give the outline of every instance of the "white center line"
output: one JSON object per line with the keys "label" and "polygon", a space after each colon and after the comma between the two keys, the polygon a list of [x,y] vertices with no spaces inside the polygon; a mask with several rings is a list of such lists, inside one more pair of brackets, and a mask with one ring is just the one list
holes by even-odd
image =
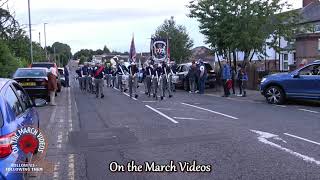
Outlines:
{"label": "white center line", "polygon": [[154,103],[158,101],[143,101],[141,102],[148,103]]}
{"label": "white center line", "polygon": [[319,112],[320,114],[320,112],[310,110],[306,109],[298,109],[302,111],[318,114]]}
{"label": "white center line", "polygon": [[[129,97],[131,96],[127,93],[122,93],[124,94]],[[134,100],[137,101],[137,99],[133,97],[130,97]]]}
{"label": "white center line", "polygon": [[153,108],[148,105],[145,105],[145,106],[153,111],[166,118],[172,122],[176,124],[179,123],[179,122],[170,117],[159,111]]}
{"label": "white center line", "polygon": [[320,145],[320,143],[318,142],[317,142],[304,138],[294,135],[288,133],[284,133],[285,135],[296,138],[302,140],[312,143],[318,145]]}
{"label": "white center line", "polygon": [[288,106],[283,105],[274,105],[278,107],[283,107],[284,108]]}
{"label": "white center line", "polygon": [[193,105],[185,103],[181,103],[181,104],[192,107],[206,111],[216,114],[220,115],[233,119],[237,120],[239,118],[232,116],[222,113],[218,112],[208,109],[207,109]]}

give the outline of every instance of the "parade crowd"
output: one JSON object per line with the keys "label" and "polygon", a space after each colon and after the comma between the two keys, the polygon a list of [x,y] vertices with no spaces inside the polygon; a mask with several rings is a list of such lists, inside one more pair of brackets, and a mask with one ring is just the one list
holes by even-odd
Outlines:
{"label": "parade crowd", "polygon": [[[164,62],[166,61],[158,62],[154,62],[153,60],[149,60],[142,64],[142,68],[139,70],[137,63],[133,61],[127,66],[125,65],[124,60],[117,60],[115,65],[113,67],[109,62],[105,66],[100,63],[93,64],[86,62],[76,70],[78,76],[79,86],[82,91],[96,94],[96,98],[104,98],[103,90],[103,86],[115,88],[123,92],[128,92],[131,97],[138,98],[137,88],[139,87],[139,83],[144,83],[144,91],[147,96],[162,100],[167,96],[171,98],[175,89],[175,83],[179,77],[177,74],[177,66],[174,61]],[[239,64],[237,68],[231,67],[224,60],[221,72],[221,78],[223,85],[224,93],[223,97],[227,97],[231,94],[230,91],[232,89],[235,95],[235,83],[239,88],[239,92],[238,96],[246,96],[245,84],[248,79],[246,72]],[[192,61],[190,68],[187,75],[190,89],[189,93],[195,93],[204,94],[207,76],[207,72],[202,60],[196,61]]]}

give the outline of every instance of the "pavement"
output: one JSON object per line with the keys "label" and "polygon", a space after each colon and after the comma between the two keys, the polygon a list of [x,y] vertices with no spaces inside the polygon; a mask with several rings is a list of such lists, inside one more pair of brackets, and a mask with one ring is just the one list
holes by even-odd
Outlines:
{"label": "pavement", "polygon": [[[38,108],[41,120],[40,128],[44,130],[49,142],[46,160],[54,165],[54,173],[39,175],[30,179],[85,179],[91,180],[112,179],[149,179],[170,180],[255,179],[320,179],[320,115],[320,107],[318,103],[302,102],[291,102],[280,106],[267,104],[262,96],[256,91],[247,91],[247,97],[232,96],[228,98],[223,98],[221,90],[215,89],[207,89],[205,95],[191,94],[178,89],[173,98],[166,98],[162,101],[147,97],[143,92],[143,86],[138,89],[139,95],[137,99],[129,97],[125,94],[113,88],[104,87],[105,99],[96,99],[94,95],[80,91],[77,82],[71,77],[71,88],[64,88],[57,98],[58,106],[54,107],[49,106]],[[181,162],[187,162],[191,163],[195,160],[198,165],[211,165],[211,172],[152,172],[128,172],[127,163],[132,161],[143,166],[145,162],[160,164],[168,164],[172,160],[177,165]],[[125,172],[111,172],[109,164],[118,164],[118,169]]]}

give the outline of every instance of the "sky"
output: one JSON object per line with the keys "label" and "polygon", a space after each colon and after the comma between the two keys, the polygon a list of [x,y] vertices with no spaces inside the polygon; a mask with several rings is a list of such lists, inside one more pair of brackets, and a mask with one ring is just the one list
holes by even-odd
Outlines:
{"label": "sky", "polygon": [[[46,22],[47,46],[51,45],[55,42],[61,42],[70,45],[73,53],[81,49],[101,49],[106,45],[109,49],[122,52],[129,51],[131,39],[134,33],[136,49],[137,52],[148,52],[150,43],[150,36],[155,33],[156,28],[162,24],[164,20],[174,16],[177,23],[185,26],[191,38],[194,42],[194,47],[205,45],[204,40],[204,36],[199,32],[198,23],[195,19],[191,19],[186,16],[189,12],[187,6],[190,0],[88,0],[30,0],[31,12],[32,36],[33,41],[39,42],[39,31],[41,44],[44,48],[44,24]],[[28,33],[28,0],[9,0],[8,6],[11,12],[15,12],[16,19]],[[302,0],[288,0],[293,6],[293,8],[300,8],[302,5]]]}

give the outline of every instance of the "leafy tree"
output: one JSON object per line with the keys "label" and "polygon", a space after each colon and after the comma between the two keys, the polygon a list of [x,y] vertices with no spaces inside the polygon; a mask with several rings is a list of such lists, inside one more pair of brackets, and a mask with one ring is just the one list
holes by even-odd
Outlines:
{"label": "leafy tree", "polygon": [[207,43],[214,49],[216,53],[230,59],[232,52],[234,57],[236,51],[240,51],[244,52],[244,62],[247,62],[252,59],[254,53],[265,55],[265,50],[264,46],[268,45],[272,47],[276,47],[277,43],[276,41],[268,42],[267,44],[266,40],[275,36],[277,37],[280,35],[288,39],[291,39],[294,24],[296,20],[294,12],[282,13],[283,7],[290,7],[287,2],[282,3],[282,0],[258,0],[260,1],[252,0],[196,0],[189,3],[190,12],[189,17],[196,18],[200,23],[201,32],[205,35]]}
{"label": "leafy tree", "polygon": [[169,38],[169,42],[170,52],[171,59],[173,59],[179,63],[184,60],[187,60],[188,56],[189,58],[191,54],[191,49],[193,46],[193,41],[189,36],[187,32],[185,27],[181,25],[177,25],[175,21],[173,15],[170,19],[166,19],[163,24],[158,27],[155,33],[156,38],[157,37],[164,38]]}
{"label": "leafy tree", "polygon": [[51,50],[55,51],[55,55],[56,55],[55,59],[57,63],[61,66],[62,66],[67,64],[69,59],[72,55],[70,46],[66,44],[58,42],[57,42],[53,43],[53,44],[51,48]]}
{"label": "leafy tree", "polygon": [[13,73],[19,66],[19,62],[14,57],[11,53],[9,48],[6,43],[2,40],[0,40],[0,68],[1,66],[0,77],[2,77],[9,78]]}
{"label": "leafy tree", "polygon": [[107,54],[110,53],[110,50],[108,49],[106,45],[105,45],[103,49],[103,52]]}

